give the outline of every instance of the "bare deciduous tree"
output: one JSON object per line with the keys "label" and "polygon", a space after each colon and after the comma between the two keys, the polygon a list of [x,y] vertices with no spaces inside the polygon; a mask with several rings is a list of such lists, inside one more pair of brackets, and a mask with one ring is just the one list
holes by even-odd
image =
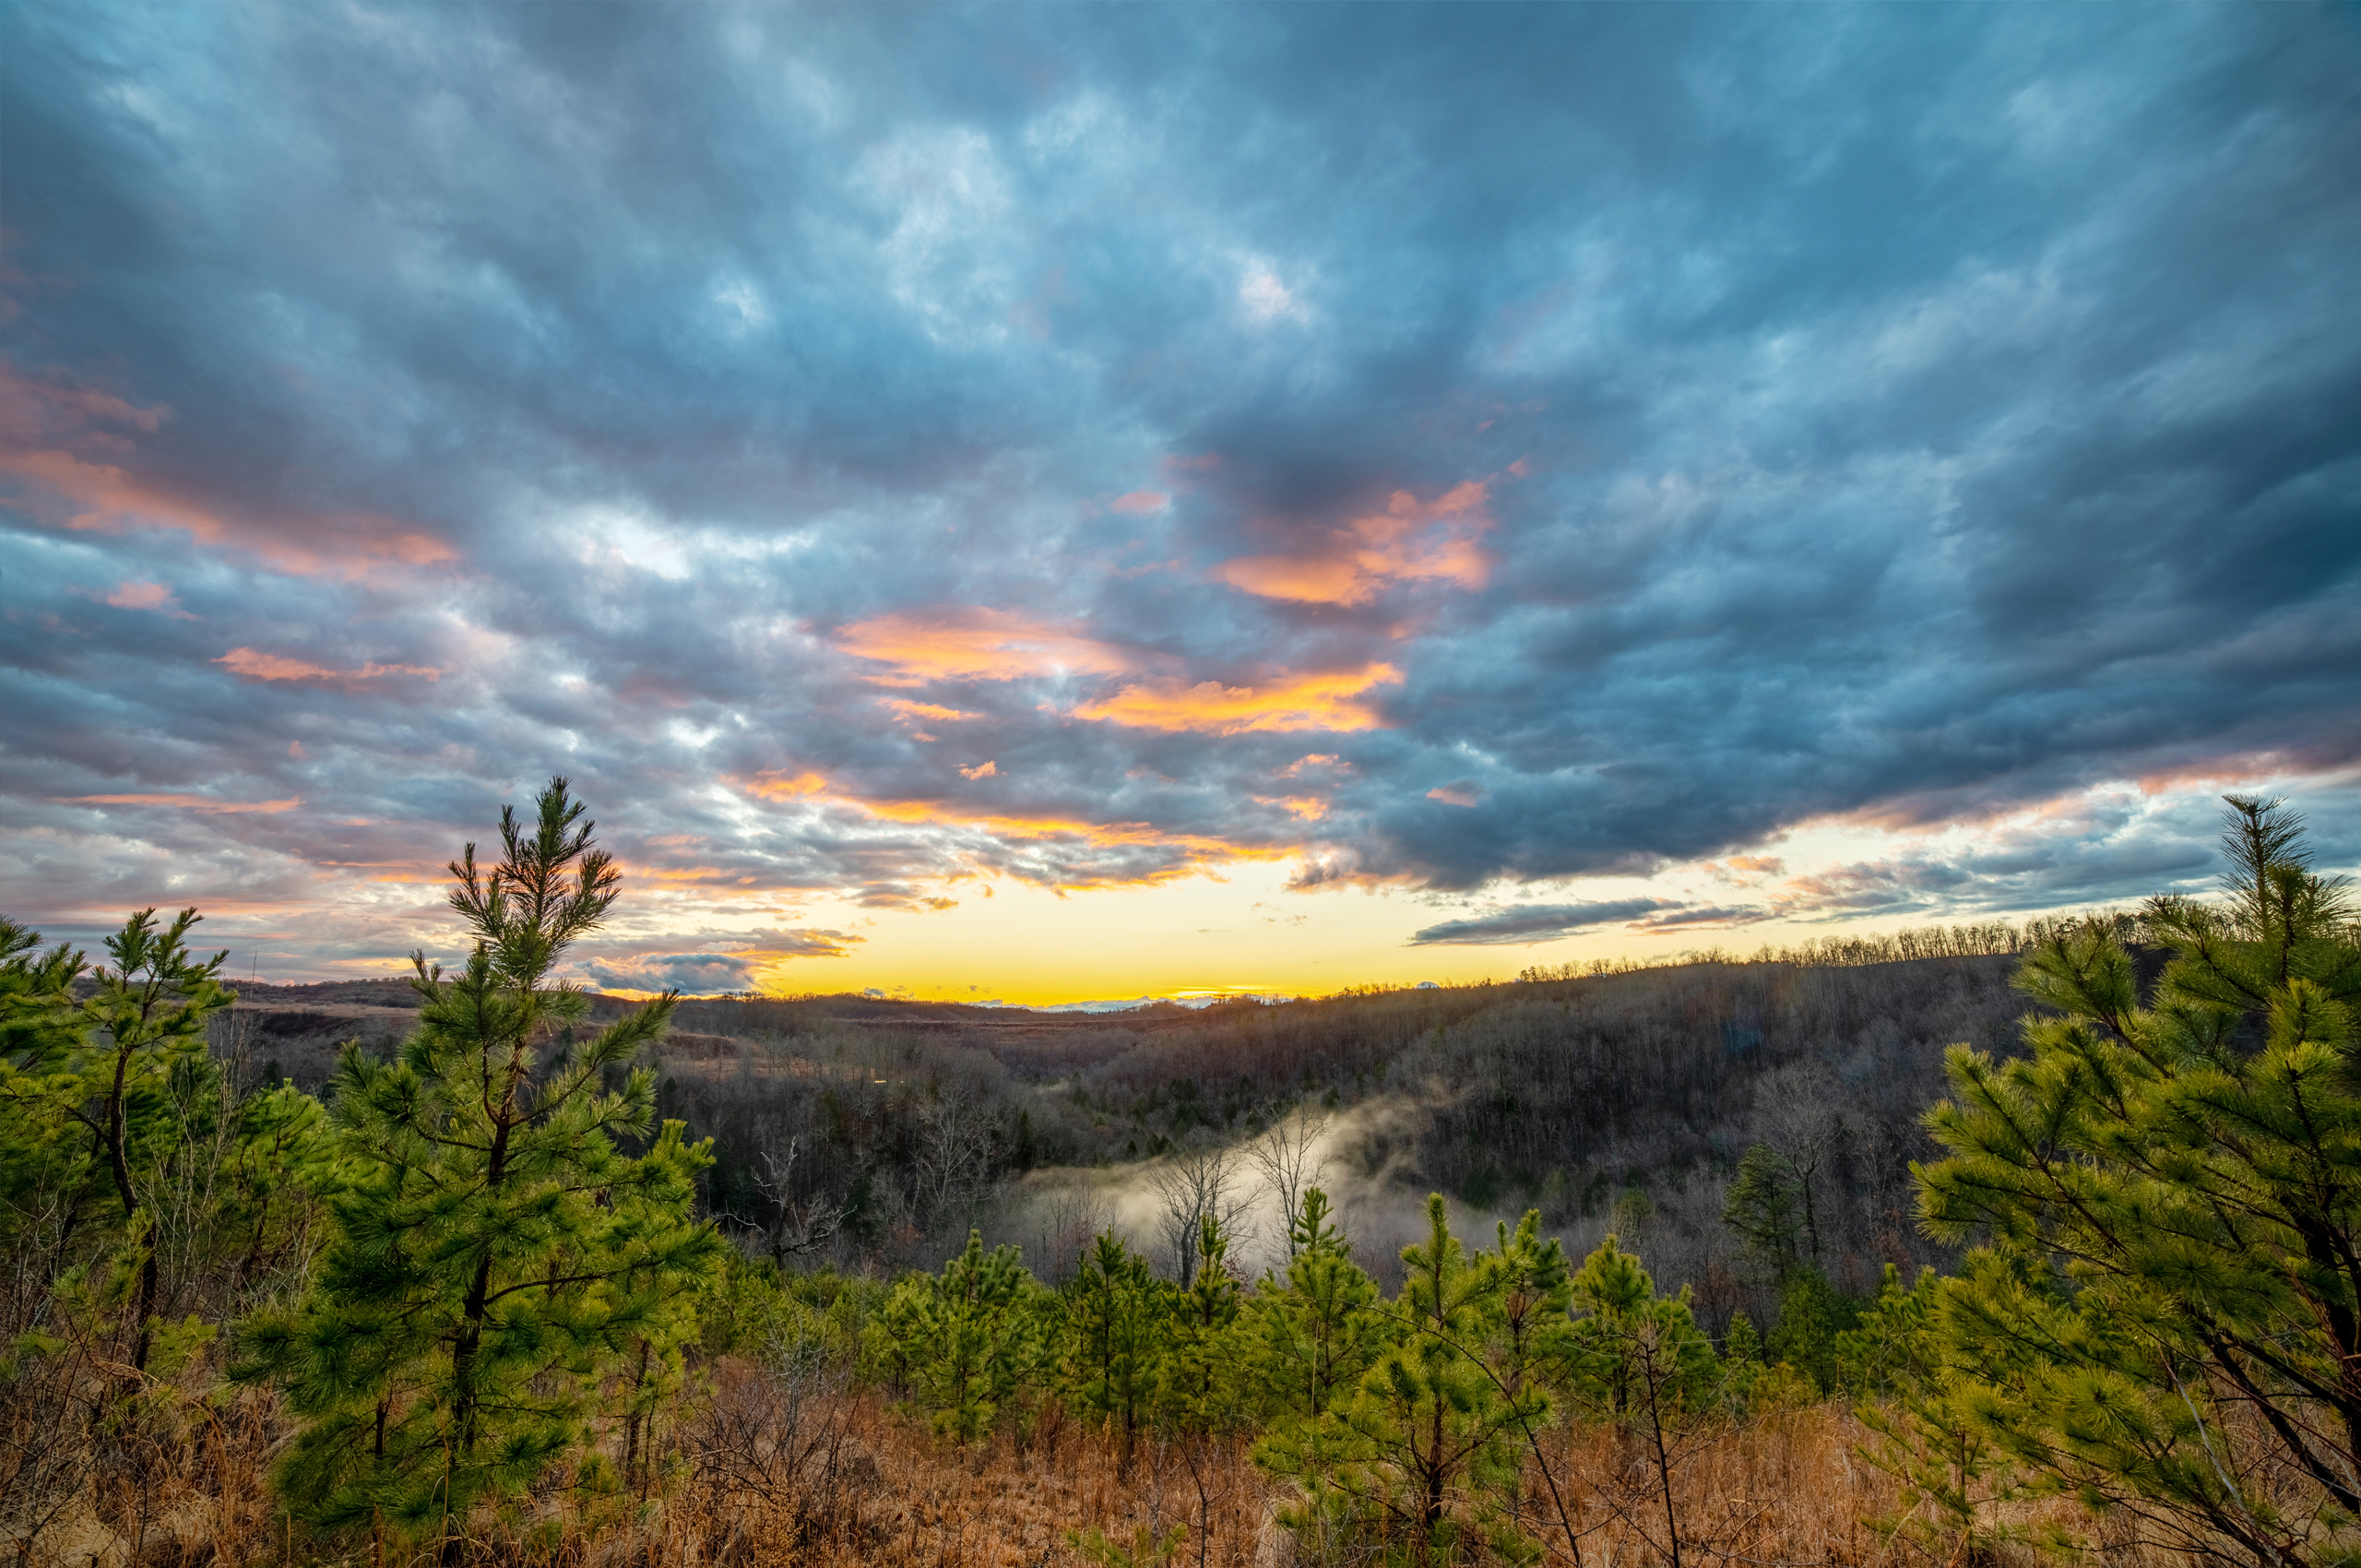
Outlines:
{"label": "bare deciduous tree", "polygon": [[[1296,1112],[1277,1123],[1248,1147],[1247,1156],[1274,1196],[1283,1224],[1299,1210],[1303,1193],[1321,1182],[1328,1162],[1323,1147],[1331,1119],[1327,1114],[1306,1110]],[[1295,1256],[1296,1241],[1290,1229],[1286,1242],[1288,1262]]]}
{"label": "bare deciduous tree", "polygon": [[1177,1277],[1184,1289],[1192,1281],[1201,1221],[1208,1216],[1216,1221],[1224,1237],[1241,1241],[1247,1229],[1245,1222],[1254,1194],[1243,1178],[1245,1159],[1239,1151],[1204,1142],[1178,1148],[1150,1179],[1158,1201],[1157,1234],[1172,1258]]}
{"label": "bare deciduous tree", "polygon": [[762,1365],[725,1362],[718,1370],[711,1395],[683,1432],[694,1485],[715,1502],[710,1516],[726,1524],[726,1534],[716,1544],[721,1562],[741,1555],[764,1514],[787,1524],[799,1534],[825,1525],[838,1507],[845,1479],[851,1410],[849,1368],[815,1344],[774,1348]]}
{"label": "bare deciduous tree", "polygon": [[1756,1093],[1757,1122],[1766,1141],[1785,1158],[1798,1176],[1809,1247],[1815,1259],[1821,1253],[1815,1194],[1820,1172],[1845,1131],[1839,1107],[1841,1089],[1833,1075],[1820,1062],[1807,1061],[1788,1064],[1765,1076]]}
{"label": "bare deciduous tree", "polygon": [[1036,1275],[1050,1284],[1061,1286],[1074,1276],[1081,1254],[1097,1236],[1112,1229],[1118,1220],[1114,1207],[1101,1194],[1080,1184],[1057,1185],[1038,1194],[1031,1204],[1020,1237]]}
{"label": "bare deciduous tree", "polygon": [[921,1232],[930,1232],[941,1226],[947,1216],[968,1207],[990,1169],[992,1136],[984,1114],[968,1100],[947,1095],[929,1099],[919,1110],[919,1145],[910,1178],[913,1218]]}
{"label": "bare deciduous tree", "polygon": [[783,1267],[788,1257],[806,1255],[835,1239],[851,1210],[826,1197],[799,1198],[793,1180],[794,1167],[802,1144],[799,1136],[779,1137],[775,1123],[766,1125],[750,1171],[755,1186],[771,1204],[775,1213],[767,1225],[752,1228],[776,1265]]}

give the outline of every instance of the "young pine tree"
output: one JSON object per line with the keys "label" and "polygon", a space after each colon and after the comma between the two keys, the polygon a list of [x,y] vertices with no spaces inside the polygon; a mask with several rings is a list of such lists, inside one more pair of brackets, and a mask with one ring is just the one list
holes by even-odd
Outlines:
{"label": "young pine tree", "polygon": [[1468,1258],[1449,1228],[1445,1202],[1439,1194],[1429,1198],[1430,1237],[1402,1253],[1407,1274],[1401,1296],[1386,1311],[1393,1323],[1392,1340],[1351,1396],[1330,1418],[1342,1435],[1343,1484],[1414,1532],[1422,1550],[1449,1554],[1460,1550],[1470,1514],[1484,1514],[1483,1501],[1504,1492],[1516,1472],[1520,1428],[1536,1394],[1511,1396],[1482,1360],[1484,1342],[1497,1316],[1501,1273]]}
{"label": "young pine tree", "polygon": [[[73,984],[86,968],[84,956],[65,944],[42,952],[40,933],[0,917],[0,1239],[19,1278],[30,1275],[40,1281],[34,1296],[43,1301],[91,1194],[96,1144],[79,1116],[84,1098],[77,1066],[86,1036]],[[30,1326],[29,1319],[0,1324],[11,1335]]]}
{"label": "young pine tree", "polygon": [[980,1442],[991,1433],[1002,1408],[1037,1371],[1046,1294],[1022,1265],[1018,1249],[1007,1245],[986,1253],[979,1231],[971,1230],[964,1253],[947,1261],[940,1276],[911,1274],[900,1282],[881,1310],[872,1330],[874,1359],[888,1363],[915,1395],[937,1433],[967,1444]]}
{"label": "young pine tree", "polygon": [[1292,1479],[1304,1490],[1299,1504],[1282,1511],[1281,1520],[1292,1529],[1315,1535],[1350,1524],[1358,1500],[1335,1486],[1346,1456],[1357,1444],[1332,1412],[1349,1398],[1377,1356],[1392,1341],[1393,1321],[1384,1313],[1377,1285],[1350,1257],[1346,1237],[1335,1225],[1324,1190],[1307,1189],[1290,1223],[1291,1256],[1284,1283],[1266,1277],[1246,1308],[1244,1355],[1259,1387],[1265,1429],[1252,1449],[1254,1460],[1264,1470]]}
{"label": "young pine tree", "polygon": [[1656,1474],[1665,1539],[1660,1548],[1677,1568],[1683,1559],[1672,1485],[1674,1456],[1679,1427],[1712,1406],[1722,1386],[1722,1370],[1707,1336],[1694,1324],[1687,1286],[1677,1297],[1662,1297],[1637,1257],[1622,1251],[1610,1234],[1575,1273],[1570,1289],[1573,1317],[1567,1355],[1569,1389],[1578,1405],[1638,1436]]}
{"label": "young pine tree", "polygon": [[712,1228],[691,1218],[694,1177],[711,1159],[669,1122],[636,1158],[617,1146],[653,1130],[654,1074],[626,1063],[667,1028],[670,995],[584,1039],[586,997],[552,978],[568,945],[604,921],[620,877],[560,778],[539,795],[530,825],[503,808],[501,863],[485,872],[468,845],[449,899],[477,940],[455,976],[417,957],[420,1024],[389,1063],[348,1048],[333,1082],[332,1131],[342,1174],[328,1197],[334,1229],[307,1295],[293,1310],[260,1313],[243,1326],[240,1375],[279,1381],[302,1425],[276,1478],[290,1511],[325,1526],[366,1523],[438,1538],[451,1553],[476,1503],[527,1488],[568,1456],[581,1439],[600,1383],[633,1347],[677,1320],[664,1311],[723,1251]]}
{"label": "young pine tree", "polygon": [[1771,1146],[1759,1143],[1748,1147],[1733,1178],[1726,1195],[1723,1220],[1743,1240],[1753,1257],[1774,1281],[1782,1280],[1800,1264],[1803,1236],[1801,1178],[1788,1159]]}
{"label": "young pine tree", "polygon": [[1858,1301],[1837,1289],[1819,1268],[1802,1264],[1788,1272],[1781,1287],[1777,1315],[1767,1340],[1767,1352],[1774,1363],[1784,1363],[1808,1378],[1812,1388],[1824,1395],[1841,1388],[1845,1373],[1839,1348],[1841,1336],[1855,1327],[1860,1312]]}
{"label": "young pine tree", "polygon": [[1374,1281],[1352,1261],[1345,1237],[1334,1224],[1327,1194],[1316,1186],[1305,1192],[1290,1225],[1290,1255],[1284,1284],[1267,1280],[1247,1306],[1253,1355],[1275,1438],[1286,1439],[1315,1426],[1325,1413],[1356,1385],[1386,1339],[1386,1321],[1376,1313],[1380,1294]]}
{"label": "young pine tree", "polygon": [[1128,1474],[1142,1423],[1150,1417],[1170,1321],[1178,1307],[1174,1288],[1156,1278],[1145,1262],[1116,1234],[1101,1233],[1064,1291],[1061,1328],[1062,1384],[1081,1410],[1112,1429],[1119,1442],[1119,1474]]}
{"label": "young pine tree", "polygon": [[143,1176],[185,1141],[173,1105],[187,1097],[194,1080],[219,1076],[207,1051],[207,1019],[234,999],[217,977],[226,951],[200,962],[186,948],[186,933],[202,918],[191,908],[159,930],[151,908],[132,916],[105,944],[113,965],[95,968],[96,992],[81,1007],[86,1039],[69,1061],[79,1080],[81,1104],[68,1113],[90,1136],[93,1158],[119,1208],[119,1221],[126,1241],[123,1263],[131,1278],[129,1366],[144,1372],[154,1340],[153,1320],[159,1302],[160,1274],[153,1214],[142,1203]]}
{"label": "young pine tree", "polygon": [[143,909],[108,941],[110,963],[83,985],[84,956],[63,944],[42,953],[35,933],[0,920],[0,1271],[9,1282],[0,1308],[0,1505],[21,1554],[54,1555],[53,1527],[93,1506],[138,1508],[205,1450],[217,1409],[192,1377],[217,1327],[301,1249],[314,1206],[307,1189],[320,1117],[317,1103],[290,1087],[245,1096],[207,1048],[208,1017],[231,1000],[215,977],[220,958],[196,959],[185,947],[194,910],[161,927]]}
{"label": "young pine tree", "polygon": [[1990,1519],[1991,1506],[2023,1491],[2012,1469],[1994,1450],[1974,1413],[1974,1368],[1956,1368],[1944,1360],[1945,1339],[1940,1331],[1941,1288],[1933,1269],[1923,1269],[1915,1283],[1905,1287],[1896,1265],[1888,1264],[1880,1294],[1855,1328],[1841,1335],[1838,1350],[1850,1384],[1866,1396],[1856,1415],[1879,1439],[1862,1449],[1863,1455],[1901,1480],[1915,1505],[1880,1527],[1915,1537],[1931,1554],[1949,1559],[1987,1556],[2006,1532]]}
{"label": "young pine tree", "polygon": [[1204,1568],[1209,1549],[1215,1462],[1220,1448],[1245,1426],[1252,1408],[1240,1353],[1240,1286],[1227,1265],[1228,1240],[1216,1215],[1199,1217],[1198,1246],[1189,1286],[1180,1293],[1158,1376],[1156,1403],[1158,1424],[1177,1439],[1198,1498],[1197,1562]]}
{"label": "young pine tree", "polygon": [[1224,1431],[1237,1425],[1239,1401],[1238,1347],[1230,1332],[1240,1314],[1240,1288],[1226,1261],[1228,1242],[1216,1216],[1201,1215],[1195,1262],[1190,1285],[1173,1300],[1156,1395],[1160,1419],[1173,1429],[1185,1431]]}
{"label": "young pine tree", "polygon": [[2351,1007],[2361,999],[2361,951],[2344,886],[2308,870],[2296,817],[2278,802],[2228,796],[2226,899],[2218,905],[2160,897],[2144,913],[2148,932],[2175,954],[2143,1007],[2133,960],[2109,926],[2057,932],[2026,957],[2016,983],[2049,1011],[2026,1020],[2027,1057],[2003,1063],[1959,1046],[1946,1059],[1955,1098],[1930,1111],[1928,1123],[1950,1157],[1919,1171],[1922,1215],[1937,1235],[1979,1244],[1941,1290],[1937,1334],[1945,1365],[1976,1370],[1967,1406],[1982,1433],[2035,1476],[2078,1492],[2142,1539],[2274,1564],[2350,1560],[2361,1546],[2361,1085]]}
{"label": "young pine tree", "polygon": [[[202,960],[188,952],[186,936],[201,917],[192,908],[160,927],[151,908],[133,914],[105,944],[112,962],[90,970],[91,994],[77,1001],[84,956],[63,944],[42,954],[36,933],[0,921],[0,1225],[11,1251],[30,1244],[33,1253],[14,1259],[18,1278],[39,1277],[37,1318],[69,1334],[114,1373],[110,1382],[118,1401],[170,1368],[154,1363],[166,1294],[164,1245],[172,1247],[183,1281],[208,1262],[235,1194],[210,1155],[234,1165],[240,1131],[236,1099],[206,1046],[208,1019],[234,999],[217,978],[225,953]],[[183,1324],[172,1333],[173,1363],[207,1336],[203,1324]],[[67,1288],[56,1315],[48,1311],[52,1287]]]}
{"label": "young pine tree", "polygon": [[1734,1311],[1722,1349],[1723,1376],[1722,1401],[1725,1408],[1733,1415],[1742,1417],[1752,1409],[1752,1391],[1763,1370],[1762,1337],[1744,1310]]}
{"label": "young pine tree", "polygon": [[[1572,1347],[1572,1274],[1560,1241],[1539,1235],[1540,1212],[1529,1209],[1513,1232],[1504,1222],[1498,1226],[1496,1250],[1478,1254],[1478,1267],[1489,1277],[1483,1339],[1475,1351],[1478,1363],[1494,1384],[1548,1493],[1549,1506],[1572,1558],[1579,1559],[1579,1531],[1571,1511],[1568,1485],[1549,1462],[1540,1434],[1552,1411],[1551,1385],[1563,1377]],[[1527,1514],[1517,1464],[1504,1470],[1507,1518],[1492,1529],[1496,1544],[1525,1545]]]}

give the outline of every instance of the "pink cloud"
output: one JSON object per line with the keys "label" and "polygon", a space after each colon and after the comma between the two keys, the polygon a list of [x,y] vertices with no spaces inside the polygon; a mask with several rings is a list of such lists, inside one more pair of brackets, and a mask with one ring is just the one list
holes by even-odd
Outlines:
{"label": "pink cloud", "polygon": [[125,580],[102,598],[102,602],[116,608],[157,612],[182,619],[196,619],[176,604],[172,592],[167,586],[151,582]]}
{"label": "pink cloud", "polygon": [[120,533],[141,529],[182,529],[203,544],[247,549],[274,566],[295,575],[357,576],[389,563],[421,565],[456,559],[456,552],[428,533],[394,519],[365,512],[228,517],[171,485],[117,461],[136,452],[136,445],[109,424],[151,434],[171,413],[164,406],[141,407],[117,396],[24,377],[0,363],[0,474],[23,481],[46,497],[53,520],[76,530]]}
{"label": "pink cloud", "polygon": [[302,803],[300,798],[261,802],[227,802],[209,797],[183,793],[121,793],[57,798],[64,803],[158,805],[172,806],[214,814],[277,814],[295,809]]}
{"label": "pink cloud", "polygon": [[87,438],[96,434],[102,445],[128,445],[120,437],[92,432],[92,425],[126,425],[143,434],[153,434],[172,413],[164,404],[142,407],[109,392],[70,386],[53,379],[24,376],[0,362],[0,443],[11,447],[44,445],[71,434]]}
{"label": "pink cloud", "polygon": [[145,610],[160,610],[170,604],[173,597],[169,588],[158,583],[125,580],[103,600],[106,604],[120,608]]}
{"label": "pink cloud", "polygon": [[291,658],[266,653],[243,646],[213,660],[243,678],[265,682],[290,681],[338,683],[372,680],[396,675],[409,675],[434,681],[445,671],[433,667],[370,662],[356,670],[338,670]]}
{"label": "pink cloud", "polygon": [[1170,496],[1167,493],[1143,490],[1121,495],[1109,504],[1112,511],[1133,515],[1148,515],[1161,511],[1169,504]]}

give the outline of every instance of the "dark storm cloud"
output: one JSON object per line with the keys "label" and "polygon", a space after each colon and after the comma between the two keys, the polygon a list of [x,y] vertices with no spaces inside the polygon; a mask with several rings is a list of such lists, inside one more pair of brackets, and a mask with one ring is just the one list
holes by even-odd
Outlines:
{"label": "dark storm cloud", "polygon": [[1483,944],[1528,944],[1555,939],[1602,925],[1629,921],[1671,909],[1671,901],[1651,898],[1516,907],[1466,919],[1443,922],[1419,930],[1409,941],[1412,945]]}
{"label": "dark storm cloud", "polygon": [[1776,917],[1767,909],[1741,907],[1719,907],[1708,906],[1663,910],[1633,922],[1633,929],[1653,932],[1697,929],[1720,929],[1758,923]]}
{"label": "dark storm cloud", "polygon": [[[923,905],[948,877],[1003,874],[1060,885],[1160,880],[1232,850],[1304,856],[1298,885],[1389,880],[1446,889],[1653,867],[1742,847],[1814,817],[1922,824],[2238,757],[2319,774],[2361,760],[2361,36],[2322,8],[1275,10],[31,6],[0,22],[9,200],[0,284],[0,476],[12,905],[58,916],[198,889],[265,909],[334,873],[402,877],[354,930],[407,930],[457,841],[553,771],[574,776],[634,868],[689,892],[847,890],[879,907]],[[2105,839],[2105,854],[1866,863],[1779,896],[1795,914],[2082,897],[2189,861]],[[951,651],[862,656],[919,624],[967,628]]]}
{"label": "dark storm cloud", "polygon": [[[832,929],[801,928],[730,933],[716,941],[714,952],[631,951],[632,944],[599,942],[578,966],[582,974],[594,983],[609,989],[645,991],[677,990],[689,994],[705,994],[753,989],[758,965],[789,959],[843,957],[864,940],[861,936]],[[637,944],[643,949],[659,944]]]}
{"label": "dark storm cloud", "polygon": [[583,966],[589,979],[601,987],[618,990],[677,990],[688,994],[711,994],[749,989],[753,968],[748,960],[737,955],[707,954],[655,955],[633,961],[590,960]]}

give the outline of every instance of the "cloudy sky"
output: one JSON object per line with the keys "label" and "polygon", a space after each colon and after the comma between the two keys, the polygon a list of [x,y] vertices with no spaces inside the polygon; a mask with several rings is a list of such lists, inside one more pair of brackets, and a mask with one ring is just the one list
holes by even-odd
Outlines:
{"label": "cloudy sky", "polygon": [[1506,975],[1525,965],[2103,905],[2210,878],[2220,790],[2284,792],[2309,813],[2325,863],[2361,860],[2361,35],[2354,10],[2273,6],[915,7],[15,4],[0,10],[0,910],[86,940],[129,907],[198,903],[238,968],[279,980],[388,972],[412,946],[455,950],[440,866],[552,773],[570,776],[628,870],[626,902],[581,972],[609,987],[862,989],[1032,1001]]}

